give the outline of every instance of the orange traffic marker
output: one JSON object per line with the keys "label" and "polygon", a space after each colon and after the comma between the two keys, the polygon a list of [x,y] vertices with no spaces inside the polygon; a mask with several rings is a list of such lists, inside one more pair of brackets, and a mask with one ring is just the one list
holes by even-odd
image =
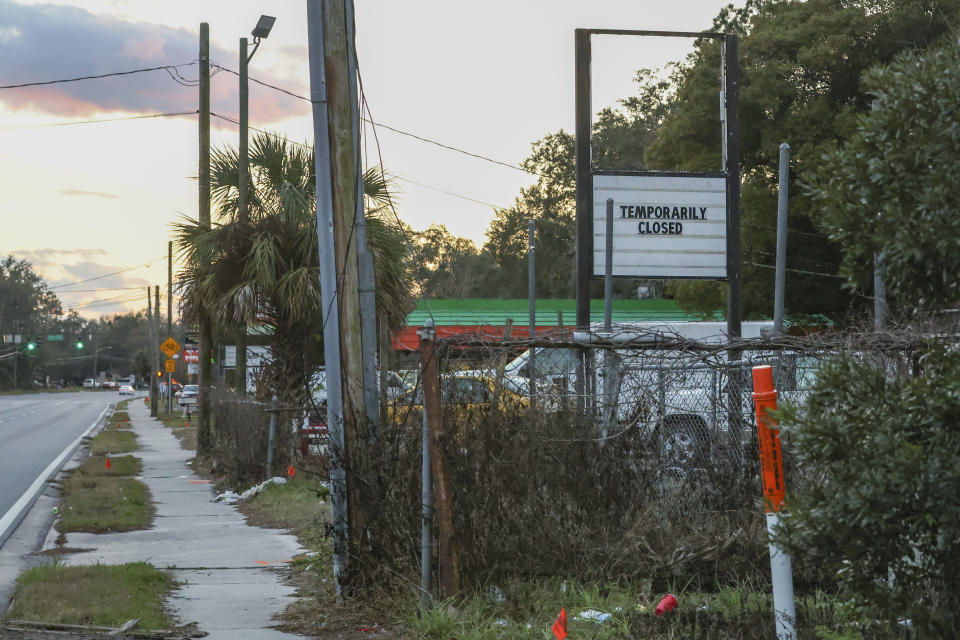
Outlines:
{"label": "orange traffic marker", "polygon": [[112,468],[111,462],[108,456],[105,461],[105,468],[110,469]]}
{"label": "orange traffic marker", "polygon": [[568,637],[567,624],[567,616],[564,608],[562,608],[557,618],[551,628],[551,630],[557,639],[558,640],[563,640]]}
{"label": "orange traffic marker", "polygon": [[287,473],[288,477],[293,478],[294,478],[296,474],[296,470],[292,464],[288,466]]}

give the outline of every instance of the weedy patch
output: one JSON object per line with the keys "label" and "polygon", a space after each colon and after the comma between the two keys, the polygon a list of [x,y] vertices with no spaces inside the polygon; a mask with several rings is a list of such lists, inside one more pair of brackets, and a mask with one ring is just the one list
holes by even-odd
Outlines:
{"label": "weedy patch", "polygon": [[[104,455],[90,456],[82,464],[72,471],[72,474],[80,476],[96,476],[111,477],[136,476],[141,474],[143,465],[141,460],[134,456],[128,455],[116,457],[109,457]],[[110,466],[105,465],[108,458],[110,462]]]}
{"label": "weedy patch", "polygon": [[148,529],[152,523],[154,512],[147,486],[133,478],[74,473],[62,484],[63,491],[59,508],[60,517],[55,526],[62,533],[78,531],[98,533]]}
{"label": "weedy patch", "polygon": [[105,429],[90,441],[90,450],[92,455],[98,455],[124,453],[135,451],[138,447],[135,434],[129,431],[122,431]]}
{"label": "weedy patch", "polygon": [[32,568],[20,575],[11,607],[4,620],[27,620],[37,622],[110,627],[118,627],[127,621],[139,618],[138,629],[164,629],[172,627],[174,622],[164,611],[163,601],[177,586],[172,576],[145,563],[131,563],[112,566],[103,565],[76,567],[53,565]]}

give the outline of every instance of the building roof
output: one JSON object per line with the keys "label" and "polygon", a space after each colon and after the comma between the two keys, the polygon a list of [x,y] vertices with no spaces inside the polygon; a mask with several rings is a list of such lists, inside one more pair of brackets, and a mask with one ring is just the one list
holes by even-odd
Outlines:
{"label": "building roof", "polygon": [[[529,325],[529,301],[525,299],[420,299],[416,309],[407,316],[407,327],[421,327],[427,319],[432,317],[436,326],[477,326],[484,325],[503,326],[509,318],[516,327]],[[653,299],[623,299],[612,301],[612,323],[655,321],[679,322],[702,320],[699,316],[685,312],[679,308],[673,300]],[[535,322],[537,326],[573,326],[576,320],[576,301],[572,299],[544,299],[536,301]],[[591,322],[602,322],[604,318],[604,300],[591,300]],[[712,319],[720,320],[723,316]]]}

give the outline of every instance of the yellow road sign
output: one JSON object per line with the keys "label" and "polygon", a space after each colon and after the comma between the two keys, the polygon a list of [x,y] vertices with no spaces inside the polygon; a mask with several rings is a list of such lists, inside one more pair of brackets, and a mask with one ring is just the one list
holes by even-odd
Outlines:
{"label": "yellow road sign", "polygon": [[175,354],[180,351],[181,345],[175,340],[171,337],[168,337],[162,344],[160,348],[168,357],[172,357]]}
{"label": "yellow road sign", "polygon": [[172,359],[165,359],[165,373],[175,373],[175,366],[176,362]]}

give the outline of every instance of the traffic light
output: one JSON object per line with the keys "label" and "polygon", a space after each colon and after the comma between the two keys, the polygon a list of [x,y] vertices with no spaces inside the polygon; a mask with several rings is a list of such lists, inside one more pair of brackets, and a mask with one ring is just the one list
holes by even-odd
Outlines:
{"label": "traffic light", "polygon": [[27,343],[26,348],[29,351],[33,351],[36,349],[36,345],[34,342],[31,342]]}
{"label": "traffic light", "polygon": [[158,378],[162,378],[164,374],[163,373],[163,372],[158,370],[157,372],[157,376]]}
{"label": "traffic light", "polygon": [[84,346],[84,343],[81,341],[79,339],[76,343],[76,349],[78,350],[82,350]]}

